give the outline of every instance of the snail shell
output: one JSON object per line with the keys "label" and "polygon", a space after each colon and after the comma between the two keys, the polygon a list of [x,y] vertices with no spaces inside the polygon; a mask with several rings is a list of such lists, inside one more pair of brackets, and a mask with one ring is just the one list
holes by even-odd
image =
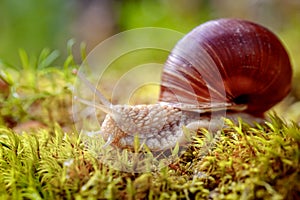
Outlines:
{"label": "snail shell", "polygon": [[243,104],[247,106],[245,112],[255,116],[263,117],[263,113],[280,101],[288,94],[291,88],[292,69],[287,52],[277,37],[270,31],[260,25],[248,21],[236,19],[219,19],[207,22],[197,27],[185,36],[175,47],[172,51],[164,67],[162,76],[161,89],[159,101],[164,102],[173,103],[194,104],[196,99],[199,104],[214,101],[231,103],[235,105]]}

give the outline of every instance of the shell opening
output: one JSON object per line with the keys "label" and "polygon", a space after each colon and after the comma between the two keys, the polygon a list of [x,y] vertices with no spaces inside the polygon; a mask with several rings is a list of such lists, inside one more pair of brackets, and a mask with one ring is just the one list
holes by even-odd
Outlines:
{"label": "shell opening", "polygon": [[240,95],[234,98],[233,101],[234,103],[239,105],[242,104],[247,104],[249,101],[249,95],[245,94],[241,95]]}

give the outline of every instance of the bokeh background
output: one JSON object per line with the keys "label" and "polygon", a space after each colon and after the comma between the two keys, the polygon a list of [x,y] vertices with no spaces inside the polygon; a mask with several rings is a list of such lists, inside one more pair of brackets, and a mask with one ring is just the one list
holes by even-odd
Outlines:
{"label": "bokeh background", "polygon": [[80,43],[84,42],[89,53],[98,43],[115,34],[125,30],[140,27],[161,27],[173,29],[181,32],[186,33],[196,26],[208,20],[223,17],[230,17],[248,19],[259,23],[267,27],[276,33],[281,39],[287,48],[291,58],[294,70],[294,87],[287,104],[291,107],[289,111],[291,113],[295,112],[295,117],[299,119],[300,102],[300,80],[299,82],[300,66],[300,0],[245,0],[241,1],[231,0],[63,0],[27,0],[23,1],[15,0],[0,0],[0,59],[13,65],[19,65],[19,49],[23,49],[31,55],[37,55],[43,48],[55,49],[59,50],[62,61],[67,54],[67,44],[68,40],[73,39],[76,41],[73,52],[78,62],[80,55]]}

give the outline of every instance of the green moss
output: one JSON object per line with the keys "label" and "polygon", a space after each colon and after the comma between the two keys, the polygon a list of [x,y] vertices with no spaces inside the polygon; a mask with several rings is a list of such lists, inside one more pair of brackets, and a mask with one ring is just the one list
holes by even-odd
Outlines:
{"label": "green moss", "polygon": [[294,125],[288,126],[283,123],[277,125],[275,121],[265,126],[254,128],[246,126],[235,126],[228,121],[229,127],[223,130],[214,146],[203,159],[199,159],[198,154],[201,150],[198,145],[199,137],[195,138],[194,142],[182,157],[168,166],[162,168],[158,171],[136,174],[122,172],[106,166],[89,151],[85,146],[79,135],[75,133],[67,134],[62,131],[58,125],[51,131],[41,130],[20,135],[5,127],[0,127],[0,186],[1,197],[17,199],[99,199],[103,198],[114,199],[126,198],[131,199],[167,199],[206,198],[211,197],[217,199],[294,199],[300,195],[300,176],[299,172],[300,150],[300,128]]}

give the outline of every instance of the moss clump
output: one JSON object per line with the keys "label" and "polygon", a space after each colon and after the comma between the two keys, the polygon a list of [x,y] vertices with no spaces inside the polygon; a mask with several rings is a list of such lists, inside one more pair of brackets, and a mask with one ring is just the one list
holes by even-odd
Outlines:
{"label": "moss clump", "polygon": [[5,127],[0,127],[0,189],[1,199],[103,199],[142,199],[146,198],[153,199],[200,199],[204,198],[221,199],[296,199],[300,194],[300,168],[299,164],[300,158],[300,128],[295,125],[286,126],[278,117],[273,117],[273,121],[265,125],[254,128],[241,124],[236,126],[227,120],[228,127],[221,132],[215,145],[209,151],[207,155],[200,157],[202,153],[199,143],[202,139],[201,135],[194,138],[194,142],[185,153],[176,161],[158,171],[137,174],[118,171],[105,165],[92,154],[85,146],[80,135],[75,133],[67,134],[62,131],[58,125],[51,131],[41,130],[20,135]]}

